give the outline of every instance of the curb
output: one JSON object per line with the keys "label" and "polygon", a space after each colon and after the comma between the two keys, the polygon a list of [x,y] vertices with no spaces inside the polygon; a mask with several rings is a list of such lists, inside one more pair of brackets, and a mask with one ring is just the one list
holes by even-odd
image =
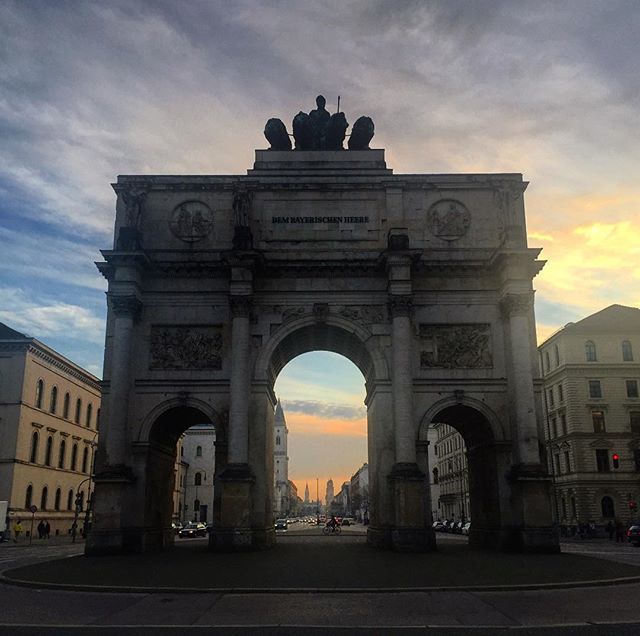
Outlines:
{"label": "curb", "polygon": [[27,588],[104,593],[155,594],[161,593],[180,594],[210,593],[219,594],[306,594],[325,593],[348,594],[376,594],[430,592],[511,592],[545,590],[575,589],[590,587],[605,587],[640,583],[640,576],[626,577],[610,579],[530,584],[502,585],[452,586],[368,588],[311,587],[307,588],[293,588],[217,587],[211,588],[131,586],[70,584],[33,581],[21,579],[14,579],[2,573],[0,577],[0,583]]}

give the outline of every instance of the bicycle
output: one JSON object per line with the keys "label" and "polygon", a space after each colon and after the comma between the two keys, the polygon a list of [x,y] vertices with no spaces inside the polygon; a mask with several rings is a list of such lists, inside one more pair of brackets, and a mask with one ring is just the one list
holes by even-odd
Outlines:
{"label": "bicycle", "polygon": [[334,526],[329,525],[325,525],[323,529],[323,533],[324,535],[335,534],[340,534],[342,528],[338,525]]}

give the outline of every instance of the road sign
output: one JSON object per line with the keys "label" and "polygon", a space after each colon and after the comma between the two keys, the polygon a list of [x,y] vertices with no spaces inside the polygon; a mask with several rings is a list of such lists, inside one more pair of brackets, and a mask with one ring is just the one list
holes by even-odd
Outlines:
{"label": "road sign", "polygon": [[29,508],[29,511],[33,514],[35,514],[38,510],[37,506],[33,505],[32,504]]}

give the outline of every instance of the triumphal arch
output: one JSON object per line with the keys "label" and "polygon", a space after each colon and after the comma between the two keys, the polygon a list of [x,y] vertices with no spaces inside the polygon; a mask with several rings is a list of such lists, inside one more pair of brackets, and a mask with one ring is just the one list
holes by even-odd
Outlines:
{"label": "triumphal arch", "polygon": [[343,145],[348,124],[344,114],[329,115],[319,97],[316,109],[293,119],[294,149],[284,123],[273,118],[264,129],[271,149],[256,151],[254,167],[239,176],[120,176],[114,185],[117,201],[114,245],[97,265],[109,282],[102,416],[95,480],[94,520],[86,551],[91,554],[159,549],[172,543],[171,517],[176,441],[190,425],[210,421],[217,428],[214,521],[208,544],[212,550],[268,548],[275,540],[272,511],[274,382],[282,367],[300,353],[318,350],[336,351],[355,363],[366,379],[370,484],[369,544],[401,550],[427,550],[435,547],[430,514],[427,427],[436,421],[451,424],[464,435],[468,455],[473,545],[527,551],[556,551],[559,545],[551,522],[550,485],[543,456],[540,393],[534,324],[532,279],[542,267],[538,250],[527,246],[523,194],[527,185],[520,174],[394,174],[385,161],[384,150],[369,148],[374,122],[363,116],[353,124],[347,149]]}

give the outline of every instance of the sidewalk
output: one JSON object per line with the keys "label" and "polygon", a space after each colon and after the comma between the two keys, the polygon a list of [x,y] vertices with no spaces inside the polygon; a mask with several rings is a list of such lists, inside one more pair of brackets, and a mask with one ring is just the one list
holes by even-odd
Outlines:
{"label": "sidewalk", "polygon": [[7,582],[81,590],[130,591],[205,591],[228,592],[336,591],[355,592],[454,590],[497,590],[571,587],[609,582],[640,581],[640,567],[571,554],[549,555],[527,555],[474,551],[462,542],[442,542],[435,553],[407,554],[374,550],[366,545],[363,536],[345,536],[336,537],[289,536],[281,538],[272,550],[247,553],[217,554],[208,551],[206,540],[182,540],[173,548],[162,553],[105,557],[79,556],[22,567],[4,572]]}

